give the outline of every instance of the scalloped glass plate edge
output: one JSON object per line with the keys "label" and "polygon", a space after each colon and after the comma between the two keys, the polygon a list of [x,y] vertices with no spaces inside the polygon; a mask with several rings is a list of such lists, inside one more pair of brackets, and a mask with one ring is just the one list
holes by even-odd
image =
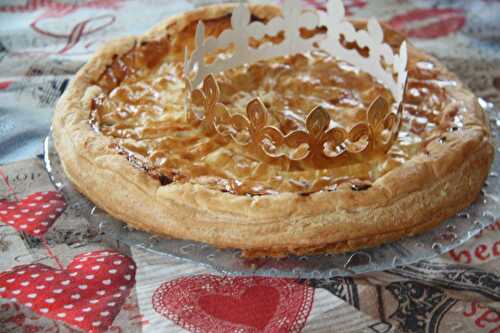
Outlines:
{"label": "scalloped glass plate edge", "polygon": [[131,229],[96,207],[86,198],[75,190],[65,175],[60,161],[52,145],[51,135],[46,138],[44,146],[44,161],[45,167],[54,186],[63,193],[68,200],[75,201],[93,208],[89,210],[87,217],[101,232],[114,239],[130,246],[134,246],[153,253],[195,262],[212,268],[225,274],[240,275],[254,275],[280,277],[313,278],[329,278],[339,276],[348,276],[391,269],[398,266],[407,265],[423,260],[428,260],[458,247],[477,234],[485,227],[495,222],[500,214],[500,206],[497,194],[500,187],[500,166],[498,142],[500,119],[492,104],[480,99],[480,103],[489,113],[496,154],[490,174],[477,200],[465,210],[430,231],[423,234],[403,239],[376,247],[343,254],[330,254],[307,256],[291,256],[281,259],[264,258],[260,259],[246,259],[241,257],[239,251],[228,249],[223,250],[198,242],[166,238]]}

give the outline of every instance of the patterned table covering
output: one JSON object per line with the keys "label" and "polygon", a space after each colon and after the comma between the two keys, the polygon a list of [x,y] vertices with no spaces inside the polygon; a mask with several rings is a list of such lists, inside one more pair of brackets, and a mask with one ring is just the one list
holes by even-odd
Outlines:
{"label": "patterned table covering", "polygon": [[[33,0],[1,0],[0,5],[0,220],[0,300],[0,332],[185,332],[397,332],[500,332],[500,220],[490,226],[463,246],[435,259],[383,272],[354,277],[310,280],[225,276],[199,265],[155,255],[108,240],[98,235],[85,218],[84,207],[66,202],[54,190],[43,167],[41,157],[43,138],[48,134],[53,106],[71,78],[101,43],[118,36],[141,33],[167,16],[205,4],[210,1],[96,0],[79,1]],[[345,2],[349,14],[361,17],[374,15],[405,32],[416,45],[436,55],[461,77],[478,95],[500,107],[500,1],[490,0],[460,1],[416,0],[350,0]],[[303,1],[312,6],[324,6],[323,0]]]}

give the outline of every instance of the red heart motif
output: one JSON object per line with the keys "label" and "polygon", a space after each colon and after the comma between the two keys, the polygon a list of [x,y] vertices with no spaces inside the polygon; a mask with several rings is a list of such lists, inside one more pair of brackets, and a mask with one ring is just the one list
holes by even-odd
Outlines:
{"label": "red heart motif", "polygon": [[135,283],[136,266],[132,259],[115,251],[94,251],[75,256],[65,270],[57,270],[42,264],[36,264],[17,266],[0,274],[0,297],[12,299],[16,302],[32,309],[35,313],[52,319],[61,321],[89,332],[103,332],[109,327],[120,310]]}
{"label": "red heart motif", "polygon": [[314,289],[304,284],[299,283],[292,279],[253,277],[222,277],[211,275],[199,275],[188,277],[184,277],[164,283],[156,290],[153,296],[153,306],[156,311],[187,330],[195,332],[286,332],[300,332],[305,324],[312,306]]}
{"label": "red heart motif", "polygon": [[8,225],[12,226],[18,231],[26,233],[36,237],[40,237],[44,235],[64,210],[66,204],[62,195],[53,191],[48,192],[37,192],[32,194],[19,202],[15,202],[4,200],[0,201],[0,220]]}
{"label": "red heart motif", "polygon": [[443,37],[456,32],[464,27],[466,20],[464,10],[460,8],[417,8],[400,15],[396,15],[386,23],[392,27],[404,33],[410,37],[431,39]]}

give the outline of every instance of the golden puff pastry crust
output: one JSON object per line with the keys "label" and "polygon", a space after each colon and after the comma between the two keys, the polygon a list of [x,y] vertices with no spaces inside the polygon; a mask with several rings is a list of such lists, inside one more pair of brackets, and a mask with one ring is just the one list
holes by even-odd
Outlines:
{"label": "golden puff pastry crust", "polygon": [[[184,13],[166,20],[141,37],[128,37],[109,43],[99,50],[77,74],[57,104],[53,121],[54,143],[68,177],[82,193],[111,215],[132,227],[157,234],[207,243],[219,248],[240,248],[246,256],[278,256],[324,252],[343,252],[376,245],[426,231],[470,205],[477,196],[487,176],[494,154],[486,116],[472,93],[436,59],[410,45],[409,50],[409,78],[402,129],[394,148],[387,155],[347,165],[315,166],[263,160],[222,138],[208,136],[202,129],[188,126],[183,119],[181,73],[184,47],[192,49],[196,22],[203,18],[209,34],[216,35],[229,26],[232,5],[215,5]],[[270,86],[264,82],[280,82],[260,94],[268,94],[269,104],[284,102],[296,122],[276,111],[275,124],[284,127],[300,126],[300,111],[310,99],[335,86],[330,112],[348,124],[371,98],[373,91],[365,85],[366,77],[320,54],[292,56],[259,64],[218,77],[229,99],[246,101],[243,92]],[[271,5],[251,5],[252,18],[265,21],[279,14],[279,9]],[[385,41],[396,48],[404,38],[385,26]],[[334,108],[339,103],[353,110],[348,117]],[[330,82],[320,75],[326,71],[332,77],[338,74],[338,80]],[[316,84],[288,78],[299,77],[301,72]],[[383,93],[377,82],[370,82],[376,91]],[[288,89],[299,93],[286,96]],[[257,88],[248,82],[262,82]],[[362,27],[365,22],[354,22]]]}

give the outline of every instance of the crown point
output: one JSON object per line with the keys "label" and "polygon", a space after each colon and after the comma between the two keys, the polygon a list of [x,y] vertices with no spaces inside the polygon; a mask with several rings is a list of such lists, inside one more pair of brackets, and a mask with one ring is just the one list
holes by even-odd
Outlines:
{"label": "crown point", "polygon": [[267,109],[259,98],[253,98],[247,105],[247,115],[251,123],[256,128],[261,128],[265,126],[267,122]]}
{"label": "crown point", "polygon": [[195,37],[196,45],[197,49],[198,48],[202,46],[204,41],[205,33],[205,27],[203,21],[199,20],[196,29]]}
{"label": "crown point", "polygon": [[345,16],[345,9],[343,4],[341,0],[330,0],[327,5],[327,9],[328,15],[335,19],[340,20],[344,18]]}
{"label": "crown point", "polygon": [[238,31],[242,29],[250,23],[250,19],[251,17],[249,9],[241,2],[240,3],[234,10],[231,16],[231,25],[233,29]]}
{"label": "crown point", "polygon": [[370,18],[368,21],[367,27],[371,38],[373,39],[373,41],[381,44],[383,41],[384,36],[383,31],[378,21],[374,18]]}
{"label": "crown point", "polygon": [[407,44],[404,40],[400,46],[400,50],[399,53],[401,60],[401,70],[403,70],[406,68],[408,59],[407,54]]}
{"label": "crown point", "polygon": [[311,134],[316,137],[320,136],[323,133],[328,129],[330,122],[330,116],[328,112],[324,110],[324,108],[318,105],[312,110],[310,112],[307,117],[306,122],[306,127]]}
{"label": "crown point", "polygon": [[288,13],[289,14],[294,11],[300,10],[301,6],[301,4],[299,0],[285,0],[283,6],[283,10],[285,17]]}
{"label": "crown point", "polygon": [[390,110],[390,106],[386,99],[382,96],[378,96],[371,104],[368,109],[367,114],[367,120],[371,125],[375,125],[375,126],[381,123],[386,115],[387,114],[388,114]]}

